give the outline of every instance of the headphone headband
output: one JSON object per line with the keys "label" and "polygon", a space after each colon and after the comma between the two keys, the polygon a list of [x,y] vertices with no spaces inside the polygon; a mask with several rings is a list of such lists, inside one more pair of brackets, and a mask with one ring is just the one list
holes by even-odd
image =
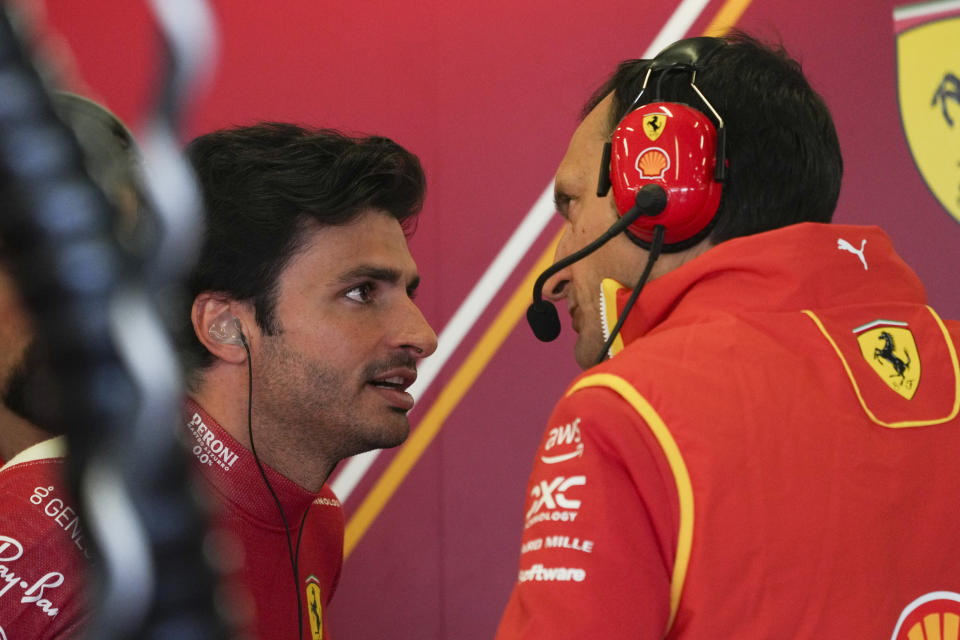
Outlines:
{"label": "headphone headband", "polygon": [[720,49],[726,46],[726,41],[720,38],[702,36],[681,40],[666,47],[651,61],[651,70],[656,71],[677,67],[686,67],[694,69],[702,69],[713,55]]}
{"label": "headphone headband", "polygon": [[[660,85],[665,75],[672,71],[682,71],[690,74],[690,86],[717,121],[719,128],[723,128],[722,118],[696,86],[695,82],[697,71],[705,69],[707,64],[716,52],[728,44],[723,39],[703,36],[681,40],[668,46],[650,61],[643,83],[635,98],[625,112],[623,118],[638,107],[650,102],[677,101],[669,98],[664,99],[660,92]],[[641,100],[645,94],[651,78],[655,73],[658,77],[655,96],[643,102]]]}

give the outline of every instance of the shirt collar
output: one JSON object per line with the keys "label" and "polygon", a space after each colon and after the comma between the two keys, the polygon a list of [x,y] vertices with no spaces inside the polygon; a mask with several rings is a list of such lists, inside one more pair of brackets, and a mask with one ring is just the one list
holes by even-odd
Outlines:
{"label": "shirt collar", "polygon": [[[185,435],[194,462],[219,495],[236,509],[246,513],[264,523],[279,527],[284,526],[278,514],[277,502],[281,504],[288,528],[297,527],[304,512],[320,493],[314,494],[305,489],[261,461],[259,466],[251,451],[241,444],[224,429],[192,398],[188,398],[185,404]],[[269,480],[270,489],[263,478]],[[271,489],[276,496],[276,501],[271,494]]]}
{"label": "shirt collar", "polygon": [[[880,228],[810,223],[804,223],[722,242],[680,267],[648,283],[623,325],[620,337],[610,349],[613,356],[627,344],[656,330],[710,313],[736,313],[746,311],[798,310],[873,301],[881,289],[886,299],[924,304],[926,300],[923,285],[913,271],[896,255],[889,238]],[[606,336],[614,325],[631,293],[630,288],[606,278],[601,285],[601,322]]]}
{"label": "shirt collar", "polygon": [[37,443],[27,448],[20,452],[3,465],[0,470],[4,470],[17,464],[51,458],[61,458],[66,455],[67,447],[66,436],[58,436]]}

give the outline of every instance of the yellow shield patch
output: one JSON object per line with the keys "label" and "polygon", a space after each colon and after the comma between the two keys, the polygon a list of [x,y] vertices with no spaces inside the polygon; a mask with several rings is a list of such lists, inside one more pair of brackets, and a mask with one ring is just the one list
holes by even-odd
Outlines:
{"label": "yellow shield patch", "polygon": [[921,371],[921,364],[913,335],[905,323],[889,321],[877,321],[854,330],[864,359],[889,387],[908,400],[912,399],[918,387]]}
{"label": "yellow shield patch", "polygon": [[643,131],[651,141],[656,141],[662,133],[667,121],[667,115],[660,113],[653,113],[643,117],[642,122]]}
{"label": "yellow shield patch", "polygon": [[306,582],[306,597],[307,613],[310,624],[312,640],[322,640],[323,636],[322,608],[321,591],[319,582],[315,576],[311,575]]}
{"label": "yellow shield patch", "polygon": [[906,138],[916,165],[928,187],[940,203],[956,219],[960,222],[960,46],[960,8],[954,0],[940,0],[897,7],[893,12],[897,41],[898,92],[901,117]]}

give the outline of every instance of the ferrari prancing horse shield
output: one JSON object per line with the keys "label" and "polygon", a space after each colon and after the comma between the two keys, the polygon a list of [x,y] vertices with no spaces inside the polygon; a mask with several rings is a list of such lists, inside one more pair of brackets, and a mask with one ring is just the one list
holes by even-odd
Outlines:
{"label": "ferrari prancing horse shield", "polygon": [[667,116],[662,113],[652,113],[644,116],[642,120],[643,130],[650,141],[656,141],[661,135],[666,124]]}
{"label": "ferrari prancing horse shield", "polygon": [[904,323],[893,322],[885,323],[879,321],[863,327],[869,329],[862,332],[855,331],[861,352],[865,360],[890,388],[908,400],[912,399],[917,390],[921,371],[920,361],[913,335]]}
{"label": "ferrari prancing horse shield", "polygon": [[323,634],[322,604],[321,595],[321,590],[319,582],[315,575],[311,575],[307,578],[305,591],[307,608],[307,613],[311,630],[311,636],[312,640],[323,640]]}

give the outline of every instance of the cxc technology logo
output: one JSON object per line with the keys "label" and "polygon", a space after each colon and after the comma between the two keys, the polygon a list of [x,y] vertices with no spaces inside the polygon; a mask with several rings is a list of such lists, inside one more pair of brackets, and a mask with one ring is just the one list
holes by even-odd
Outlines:
{"label": "cxc technology logo", "polygon": [[574,522],[582,502],[578,499],[573,499],[565,495],[569,490],[586,484],[586,478],[582,475],[568,477],[558,476],[549,481],[542,480],[530,490],[531,505],[526,514],[525,529],[541,522],[545,521],[562,522]]}

